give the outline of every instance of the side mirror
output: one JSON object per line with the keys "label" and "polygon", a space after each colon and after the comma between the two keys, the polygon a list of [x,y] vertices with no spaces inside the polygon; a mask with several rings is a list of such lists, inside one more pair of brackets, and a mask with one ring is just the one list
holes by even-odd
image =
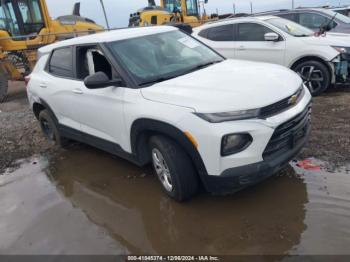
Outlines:
{"label": "side mirror", "polygon": [[266,33],[264,36],[265,41],[273,41],[275,42],[279,40],[280,38],[278,34],[273,32],[269,32],[271,33]]}
{"label": "side mirror", "polygon": [[123,81],[120,79],[116,79],[110,80],[107,75],[103,72],[98,72],[85,78],[84,81],[85,86],[90,89],[96,89],[103,88],[111,86],[118,86],[122,85]]}

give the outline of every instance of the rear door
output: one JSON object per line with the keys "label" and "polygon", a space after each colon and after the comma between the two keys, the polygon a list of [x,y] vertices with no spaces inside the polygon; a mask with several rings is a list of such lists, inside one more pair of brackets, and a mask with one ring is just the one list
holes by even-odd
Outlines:
{"label": "rear door", "polygon": [[227,24],[229,25],[222,25],[215,27],[208,28],[201,31],[198,35],[203,38],[201,40],[213,48],[226,58],[231,58],[233,59],[235,55],[234,52],[234,42],[233,44],[234,36],[234,28],[232,24]]}
{"label": "rear door", "polygon": [[44,73],[39,83],[39,87],[45,95],[44,100],[53,110],[61,125],[80,131],[81,129],[79,120],[79,116],[76,109],[77,89],[79,82],[74,77],[73,56],[74,52],[72,47],[66,47],[62,48],[59,48],[53,51],[50,57]]}
{"label": "rear door", "polygon": [[280,34],[280,40],[275,42],[273,41],[265,41],[265,34],[273,32],[274,33],[278,33],[266,26],[258,23],[250,22],[246,22],[244,23],[236,23],[235,30],[236,31],[235,38],[234,46],[235,50],[235,58],[239,59],[255,61],[267,62],[271,63],[284,65],[286,47],[286,43],[283,37]]}

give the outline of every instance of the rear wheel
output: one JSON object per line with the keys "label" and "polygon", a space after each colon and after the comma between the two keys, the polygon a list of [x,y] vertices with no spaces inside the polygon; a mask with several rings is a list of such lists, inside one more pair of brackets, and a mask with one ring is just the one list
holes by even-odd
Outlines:
{"label": "rear wheel", "polygon": [[324,92],[330,85],[331,83],[331,76],[329,71],[327,67],[322,63],[318,61],[314,61],[313,60],[309,61],[303,62],[297,65],[294,69],[301,77],[302,78],[304,83],[310,91],[313,96],[317,96]]}
{"label": "rear wheel", "polygon": [[8,89],[8,79],[6,75],[4,73],[0,72],[0,102],[4,102],[5,99],[7,95]]}
{"label": "rear wheel", "polygon": [[64,147],[68,144],[68,140],[62,137],[59,132],[58,128],[56,124],[48,110],[44,110],[40,112],[39,117],[40,126],[45,136],[52,145],[57,145],[63,147]]}
{"label": "rear wheel", "polygon": [[198,189],[198,181],[196,171],[189,156],[186,153],[176,142],[167,138],[160,136],[151,137],[150,143],[150,147],[153,165],[154,169],[163,188],[167,195],[178,201],[184,201],[189,199],[197,193]]}

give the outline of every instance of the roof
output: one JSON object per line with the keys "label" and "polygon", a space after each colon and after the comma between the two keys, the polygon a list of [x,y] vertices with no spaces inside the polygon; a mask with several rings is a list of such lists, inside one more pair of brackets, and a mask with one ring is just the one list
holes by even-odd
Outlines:
{"label": "roof", "polygon": [[54,49],[62,47],[83,44],[92,44],[99,43],[110,42],[132,38],[155,34],[160,33],[174,31],[179,29],[171,26],[151,26],[149,27],[144,27],[126,28],[113,30],[106,32],[93,34],[91,35],[78,37],[67,40],[62,41],[49,45],[43,47],[38,50],[42,54],[51,52]]}
{"label": "roof", "polygon": [[277,18],[276,16],[268,15],[264,16],[253,16],[245,17],[229,18],[221,20],[208,23],[205,24],[199,27],[194,28],[193,30],[196,31],[201,30],[205,28],[208,28],[220,25],[232,24],[230,23],[235,22],[245,22],[264,21],[273,18]]}

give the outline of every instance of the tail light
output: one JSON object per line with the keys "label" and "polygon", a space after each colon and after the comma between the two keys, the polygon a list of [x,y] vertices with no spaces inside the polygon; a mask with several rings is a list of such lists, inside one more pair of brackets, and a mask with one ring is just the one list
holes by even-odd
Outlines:
{"label": "tail light", "polygon": [[30,80],[30,75],[24,77],[25,85],[27,86]]}

